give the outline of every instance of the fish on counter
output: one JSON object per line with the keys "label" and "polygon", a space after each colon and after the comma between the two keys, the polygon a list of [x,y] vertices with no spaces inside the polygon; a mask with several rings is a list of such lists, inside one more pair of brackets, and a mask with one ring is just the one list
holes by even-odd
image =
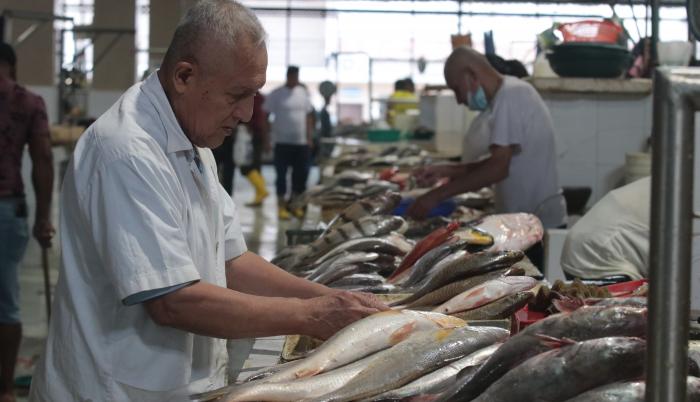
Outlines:
{"label": "fish on counter", "polygon": [[377,274],[354,274],[339,279],[333,282],[328,283],[327,286],[333,288],[350,290],[348,289],[371,287],[381,285],[385,283],[385,279],[381,276]]}
{"label": "fish on counter", "polygon": [[525,276],[507,276],[494,279],[468,290],[454,297],[443,304],[435,308],[433,311],[445,314],[453,314],[477,308],[495,301],[509,295],[532,289],[538,284],[537,280],[531,277]]}
{"label": "fish on counter", "polygon": [[505,276],[520,276],[524,275],[524,270],[511,267],[509,268],[504,268],[483,274],[456,281],[443,286],[406,305],[407,309],[425,306],[433,306],[438,305],[469,289],[480,285],[490,280]]}
{"label": "fish on counter", "polygon": [[453,220],[442,216],[436,216],[434,217],[430,217],[423,220],[417,220],[409,219],[407,222],[408,226],[406,232],[404,233],[408,238],[417,239],[421,239],[428,235],[439,228],[447,226]]}
{"label": "fish on counter", "polygon": [[509,331],[499,328],[491,327],[463,327],[451,329],[439,329],[420,332],[390,349],[380,359],[376,359],[368,366],[337,391],[312,400],[316,402],[345,402],[370,397],[402,386],[418,378],[443,366],[451,361],[498,342],[505,340],[509,336]]}
{"label": "fish on counter", "polygon": [[488,215],[473,223],[472,226],[493,236],[494,241],[493,246],[488,249],[490,251],[513,250],[518,250],[525,251],[535,244],[542,240],[544,230],[541,221],[534,215],[526,213],[510,213],[508,214],[500,214]]}
{"label": "fish on counter", "polygon": [[478,275],[508,267],[523,258],[524,254],[519,251],[503,251],[499,252],[483,252],[465,255],[462,258],[452,261],[437,271],[424,282],[420,286],[412,295],[404,300],[399,301],[392,305],[401,305],[410,303],[435,290],[443,286],[456,280]]}
{"label": "fish on counter", "polygon": [[643,375],[646,349],[646,343],[643,339],[634,337],[606,337],[578,342],[536,355],[511,370],[485,390],[474,402],[519,402],[564,401],[594,388],[614,382],[635,379]]}
{"label": "fish on counter", "polygon": [[338,274],[341,267],[350,266],[353,264],[375,261],[379,258],[379,254],[372,252],[367,253],[363,252],[343,252],[332,258],[330,258],[322,263],[307,276],[307,279],[318,283],[325,284],[343,276]]}
{"label": "fish on counter", "polygon": [[434,248],[425,254],[416,261],[410,271],[408,278],[400,282],[402,286],[407,288],[416,285],[420,282],[427,276],[429,271],[435,267],[438,262],[455,253],[465,248],[468,244],[465,240],[461,240],[456,238],[451,238],[443,244]]}
{"label": "fish on counter", "polygon": [[557,338],[563,338],[579,341],[615,336],[644,337],[646,332],[647,314],[647,309],[643,308],[623,307],[587,307],[579,309],[571,313],[564,313],[552,315],[529,326],[505,342],[474,374],[463,381],[459,381],[451,387],[440,397],[439,401],[464,400],[468,401],[477,397],[487,388],[510,370],[531,357],[549,350],[552,346],[542,341],[542,335]]}
{"label": "fish on counter", "polygon": [[390,214],[400,202],[402,198],[400,194],[392,191],[388,191],[371,197],[361,199],[355,202],[345,209],[330,222],[326,232],[328,232],[336,227],[352,221],[356,221],[365,216],[382,215]]}
{"label": "fish on counter", "polygon": [[405,256],[401,264],[388,278],[390,284],[395,282],[391,281],[404,271],[412,267],[417,260],[431,250],[448,241],[452,234],[460,225],[458,222],[452,222],[444,227],[438,228],[416,244],[412,251]]}
{"label": "fish on counter", "polygon": [[557,311],[564,312],[569,312],[585,306],[596,306],[601,307],[618,306],[647,307],[647,297],[628,297],[592,298],[581,298],[561,296],[561,298],[552,300],[552,304]]}
{"label": "fish on counter", "polygon": [[[645,381],[630,381],[628,382],[618,382],[610,384],[587,391],[573,398],[566,400],[566,402],[645,402]],[[700,378],[688,376],[686,384],[686,402],[700,402]]]}
{"label": "fish on counter", "polygon": [[400,400],[414,396],[431,393],[438,393],[455,381],[457,377],[464,369],[476,367],[482,364],[500,347],[501,343],[497,343],[478,350],[437,370],[423,376],[401,387],[364,400],[368,402],[375,401]]}
{"label": "fish on counter", "polygon": [[320,264],[329,259],[334,257],[338,254],[345,252],[373,252],[398,256],[402,256],[408,253],[413,248],[413,243],[398,233],[392,233],[382,237],[367,237],[354,239],[340,244],[327,253],[316,260],[314,264]]}
{"label": "fish on counter", "polygon": [[527,304],[534,296],[532,292],[527,291],[511,294],[500,299],[477,308],[471,310],[453,314],[453,315],[466,321],[481,320],[492,320],[508,318],[527,305]]}

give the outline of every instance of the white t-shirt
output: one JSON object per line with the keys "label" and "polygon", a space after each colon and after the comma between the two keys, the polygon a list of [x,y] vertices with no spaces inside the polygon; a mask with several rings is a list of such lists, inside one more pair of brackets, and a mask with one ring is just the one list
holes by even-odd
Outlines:
{"label": "white t-shirt", "polygon": [[534,214],[539,217],[545,228],[556,228],[566,223],[566,207],[559,183],[556,162],[556,152],[553,125],[548,109],[539,95],[531,85],[515,77],[505,76],[502,84],[488,108],[473,121],[463,143],[462,162],[474,162],[488,155],[490,145],[511,146],[515,147],[510,164],[508,177],[495,185],[495,195],[496,209],[499,213],[525,212]]}
{"label": "white t-shirt", "polygon": [[307,116],[313,109],[307,89],[300,85],[290,88],[286,86],[282,86],[272,91],[266,98],[263,107],[268,113],[272,114],[273,119],[272,128],[272,137],[275,143],[284,144],[307,145],[307,139],[306,128],[307,122]]}
{"label": "white t-shirt", "polygon": [[[64,180],[61,198],[61,233],[62,265],[53,304],[53,312],[46,348],[35,373],[30,396],[31,401],[65,401],[138,402],[187,400],[190,393],[209,390],[225,385],[227,353],[224,340],[202,336],[156,324],[142,304],[124,305],[125,299],[144,292],[202,280],[220,286],[226,286],[225,261],[240,256],[246,249],[234,203],[218,183],[214,159],[209,149],[195,149],[179,126],[155,72],[143,82],[132,86],[79,140]],[[201,161],[194,157],[198,151]]]}

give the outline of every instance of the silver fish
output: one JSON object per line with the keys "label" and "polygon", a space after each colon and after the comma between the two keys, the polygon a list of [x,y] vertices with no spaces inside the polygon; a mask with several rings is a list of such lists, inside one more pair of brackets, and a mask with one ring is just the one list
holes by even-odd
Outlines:
{"label": "silver fish", "polygon": [[385,279],[381,276],[376,274],[354,274],[342,278],[328,284],[327,286],[334,288],[355,287],[361,287],[376,286],[381,285],[385,283]]}
{"label": "silver fish", "polygon": [[327,232],[339,225],[359,219],[365,216],[389,214],[398,205],[401,200],[401,195],[395,192],[389,191],[388,192],[363,199],[357,201],[344,210],[330,222],[328,227]]}
{"label": "silver fish", "polygon": [[461,250],[469,244],[466,241],[457,239],[455,238],[431,250],[425,254],[416,261],[411,269],[411,274],[401,285],[405,287],[409,287],[417,284],[423,280],[436,263],[442,260],[449,255]]}
{"label": "silver fish", "polygon": [[[619,382],[592,389],[566,401],[567,402],[645,402],[645,382],[641,381],[633,381],[631,382]],[[686,402],[700,402],[700,378],[688,376],[686,384]]]}
{"label": "silver fish", "polygon": [[366,262],[373,261],[379,258],[379,254],[375,253],[353,252],[348,252],[346,253],[339,253],[337,258],[328,259],[312,272],[313,273],[306,278],[309,280],[324,284],[329,282],[335,279],[335,275],[334,273],[338,267],[360,262]]}
{"label": "silver fish", "polygon": [[401,234],[392,233],[384,237],[359,238],[348,241],[339,245],[323,256],[316,260],[317,264],[335,256],[338,253],[354,251],[373,252],[396,255],[404,255],[412,249],[413,243],[404,238]]}

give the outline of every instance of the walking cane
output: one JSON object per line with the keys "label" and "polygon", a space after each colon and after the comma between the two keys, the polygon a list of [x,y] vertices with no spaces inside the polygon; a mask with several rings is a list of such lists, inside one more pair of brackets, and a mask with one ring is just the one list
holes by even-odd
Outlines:
{"label": "walking cane", "polygon": [[51,298],[50,277],[49,273],[48,250],[46,247],[42,247],[42,265],[44,280],[45,301],[46,305],[47,317],[47,324],[50,319],[51,311]]}

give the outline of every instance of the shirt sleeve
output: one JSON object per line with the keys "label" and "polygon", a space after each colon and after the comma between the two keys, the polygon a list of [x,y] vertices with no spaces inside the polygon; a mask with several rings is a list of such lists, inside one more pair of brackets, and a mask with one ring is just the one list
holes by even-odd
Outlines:
{"label": "shirt sleeve", "polygon": [[492,120],[491,137],[491,145],[508,146],[514,145],[518,146],[522,145],[522,137],[526,126],[524,123],[522,109],[528,106],[519,102],[515,93],[510,93],[506,94],[502,94],[502,98],[495,102],[491,116]]}
{"label": "shirt sleeve", "polygon": [[184,229],[184,221],[187,217],[182,196],[178,191],[180,184],[168,165],[154,158],[130,156],[109,163],[99,167],[93,178],[85,203],[88,223],[103,267],[122,301],[137,293],[198,281],[200,277],[191,257]]}
{"label": "shirt sleeve", "polygon": [[222,199],[223,213],[224,229],[225,249],[224,254],[226,262],[227,261],[238,257],[247,251],[247,246],[242,231],[238,214],[237,208],[232,199],[223,187],[219,186],[220,199]]}

